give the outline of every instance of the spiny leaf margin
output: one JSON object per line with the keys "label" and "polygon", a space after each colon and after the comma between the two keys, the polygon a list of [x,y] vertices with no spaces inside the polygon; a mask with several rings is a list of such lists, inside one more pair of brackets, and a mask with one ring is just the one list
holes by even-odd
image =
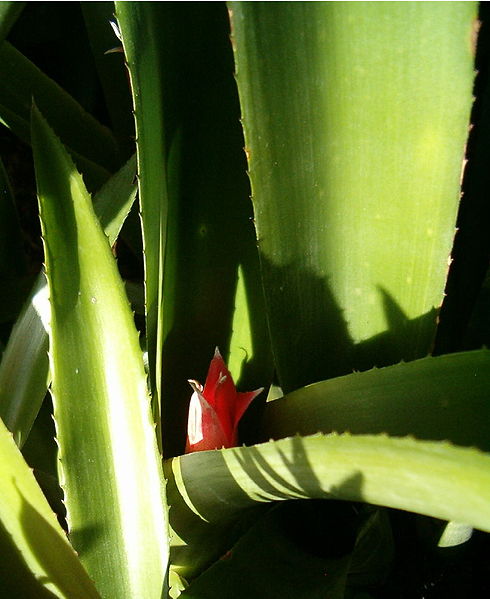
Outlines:
{"label": "spiny leaf margin", "polygon": [[53,380],[52,393],[59,448],[60,481],[64,490],[71,541],[103,596],[160,598],[165,584],[167,563],[166,512],[161,462],[157,447],[141,351],[130,307],[108,242],[94,214],[90,197],[68,154],[35,107],[32,114],[32,136],[51,309],[50,342],[50,363]]}
{"label": "spiny leaf margin", "polygon": [[[481,530],[490,532],[490,455],[476,449],[459,447],[443,441],[422,441],[411,438],[396,438],[385,435],[332,434],[328,435],[297,436],[253,446],[191,454],[170,460],[165,464],[168,480],[168,500],[170,507],[170,522],[174,535],[172,565],[183,577],[193,577],[211,558],[217,558],[226,546],[226,524],[234,520],[242,510],[264,502],[311,498],[344,500],[369,503],[418,513],[438,518],[463,522]],[[206,550],[193,540],[216,536]]]}

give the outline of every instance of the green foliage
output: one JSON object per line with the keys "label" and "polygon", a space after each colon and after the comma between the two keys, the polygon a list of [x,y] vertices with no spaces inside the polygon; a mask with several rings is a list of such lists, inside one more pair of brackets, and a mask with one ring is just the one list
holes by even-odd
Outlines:
{"label": "green foliage", "polygon": [[[48,333],[50,309],[45,275],[41,272],[12,330],[0,364],[0,416],[13,434],[18,446],[22,447],[27,438],[45,395],[49,384],[48,345]],[[114,244],[136,196],[136,186],[133,182],[135,175],[136,167],[134,157],[120,169],[99,191],[94,198],[94,210],[108,238],[110,245]],[[10,243],[9,248],[10,254],[15,246]]]}
{"label": "green foliage", "polygon": [[[0,336],[4,349],[0,366],[0,586],[9,597],[102,597],[110,599],[284,597],[304,598],[417,597],[430,585],[441,596],[480,596],[466,569],[482,566],[490,544],[490,353],[479,344],[465,346],[488,316],[483,278],[488,258],[488,223],[461,194],[460,178],[466,143],[472,159],[463,185],[471,197],[488,194],[485,135],[467,137],[473,100],[476,3],[243,2],[193,4],[172,2],[6,3],[0,5],[0,122],[4,125],[1,164]],[[243,418],[240,447],[183,455],[191,379],[203,381],[216,345],[220,348],[240,391],[268,387]],[[487,123],[487,57],[480,51],[473,124]],[[456,260],[442,310],[451,251]],[[41,236],[30,215],[41,223],[44,260],[37,255]],[[461,232],[453,245],[459,207]],[[107,21],[116,18],[118,37]],[[464,321],[455,307],[465,304]]]}
{"label": "green foliage", "polygon": [[[32,472],[28,467],[4,424],[0,421],[0,453],[1,457],[0,480],[2,491],[2,499],[0,503],[0,514],[1,522],[0,533],[3,559],[1,568],[2,580],[14,596],[39,596],[31,593],[40,593],[39,585],[35,583],[34,575],[48,592],[41,595],[43,597],[53,596],[50,591],[59,597],[87,599],[100,597],[92,582],[85,571],[64,533],[36,481]],[[25,571],[23,579],[15,579],[8,570],[9,564],[16,573],[20,567],[16,561],[25,563]]]}
{"label": "green foliage", "polygon": [[343,2],[287,3],[280,12],[270,3],[231,2],[231,20],[258,239],[276,365],[280,382],[285,392],[331,376],[428,355],[435,333],[437,309],[442,302],[459,200],[459,180],[471,105],[473,62],[469,40],[474,16],[474,5],[423,3],[369,3]]}
{"label": "green foliage", "polygon": [[161,596],[167,567],[166,514],[160,456],[157,449],[142,357],[128,301],[107,240],[95,216],[89,196],[67,153],[34,106],[32,121],[32,137],[51,311],[50,326],[50,362],[52,377],[52,394],[59,447],[59,476],[64,495],[71,541],[103,596],[142,596],[155,599]]}

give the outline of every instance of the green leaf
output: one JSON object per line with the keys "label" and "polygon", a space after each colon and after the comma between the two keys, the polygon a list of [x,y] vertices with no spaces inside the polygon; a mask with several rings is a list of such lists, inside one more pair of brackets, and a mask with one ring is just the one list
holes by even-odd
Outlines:
{"label": "green leaf", "polygon": [[137,192],[137,184],[135,183],[136,173],[136,157],[134,154],[111,178],[94,196],[94,211],[108,239],[110,246],[114,245],[136,198]]}
{"label": "green leaf", "polygon": [[[445,442],[420,441],[409,438],[392,438],[385,436],[333,434],[289,438],[254,446],[195,453],[170,460],[166,465],[171,524],[173,532],[172,565],[181,576],[191,578],[220,556],[227,547],[229,524],[245,509],[264,502],[309,498],[357,501],[410,511],[446,520],[462,522],[488,532],[490,528],[490,456],[475,449],[458,447]],[[202,540],[209,539],[209,545]]]}
{"label": "green leaf", "polygon": [[266,404],[260,440],[290,436],[297,433],[305,435],[321,432],[350,432],[354,434],[386,433],[393,436],[413,435],[419,439],[434,440],[448,440],[459,445],[476,446],[485,451],[490,451],[490,403],[488,399],[490,387],[490,352],[485,350],[428,358],[337,378],[307,386],[289,394],[283,398]]}
{"label": "green leaf", "polygon": [[50,312],[48,294],[45,277],[41,273],[13,328],[0,363],[0,417],[14,436],[15,441],[21,448],[26,440],[46,394],[49,382],[48,339],[47,330]]}
{"label": "green leaf", "polygon": [[465,543],[471,538],[473,530],[471,526],[464,524],[453,522],[449,522],[444,528],[438,542],[438,547],[446,548],[451,547]]}
{"label": "green leaf", "polygon": [[146,332],[153,413],[157,428],[157,439],[161,442],[161,417],[160,413],[163,329],[163,275],[167,234],[168,202],[168,184],[165,166],[168,159],[169,147],[168,131],[164,125],[161,58],[160,45],[165,34],[158,29],[158,12],[162,10],[157,3],[115,2],[116,15],[119,25],[126,59],[130,74],[136,126],[140,205],[145,265]]}
{"label": "green leaf", "polygon": [[52,393],[59,449],[60,480],[64,493],[71,541],[102,596],[113,597],[160,599],[164,588],[167,564],[166,508],[160,455],[157,448],[142,356],[132,315],[109,243],[96,219],[89,196],[69,156],[38,111],[33,109],[32,135],[51,309],[50,340],[50,363],[52,375]]}
{"label": "green leaf", "polygon": [[279,381],[286,392],[328,377],[426,355],[434,339],[437,310],[442,301],[459,200],[459,183],[471,107],[474,72],[471,36],[476,16],[476,3],[378,2],[318,2],[312,3],[230,2],[232,34],[266,300]]}
{"label": "green leaf", "polygon": [[216,345],[240,377],[240,388],[259,388],[270,379],[272,369],[250,203],[236,86],[233,76],[233,58],[229,40],[229,26],[225,5],[123,2],[115,4],[132,80],[137,128],[141,202],[145,244],[148,346],[151,370],[155,370],[154,386],[158,387],[160,374],[158,353],[162,347],[162,385],[163,455],[177,455],[183,451],[190,390],[186,379],[204,377]]}
{"label": "green leaf", "polygon": [[74,154],[81,167],[89,170],[93,177],[107,178],[106,172],[114,170],[117,165],[117,147],[112,133],[87,112],[67,93],[6,41],[0,47],[0,120],[25,142],[30,143],[30,110],[33,99],[57,130],[62,132],[64,142]]}
{"label": "green leaf", "polygon": [[[18,594],[8,596],[37,597],[63,597],[67,599],[97,599],[99,595],[66,537],[34,477],[15,444],[11,435],[0,419],[0,486],[2,490],[0,497],[0,541],[2,548],[2,593],[7,589]],[[9,563],[10,569],[3,567]]]}
{"label": "green leaf", "polygon": [[8,34],[11,28],[21,13],[25,5],[25,2],[17,1],[2,1],[0,4],[0,42],[2,42]]}
{"label": "green leaf", "polygon": [[[16,442],[21,448],[27,438],[45,395],[50,381],[48,357],[48,326],[50,315],[50,309],[45,277],[41,272],[11,333],[0,363],[0,416],[14,436]],[[134,181],[136,165],[134,156],[101,188],[94,198],[94,210],[109,240],[110,245],[114,244],[135,199],[137,189]]]}
{"label": "green leaf", "polygon": [[259,266],[257,256],[249,255],[248,265],[239,266],[236,287],[233,317],[231,329],[229,357],[227,364],[233,378],[242,389],[252,389],[268,383],[272,378],[273,364],[269,349],[269,340],[267,326],[262,299],[262,291],[259,285],[260,281]]}

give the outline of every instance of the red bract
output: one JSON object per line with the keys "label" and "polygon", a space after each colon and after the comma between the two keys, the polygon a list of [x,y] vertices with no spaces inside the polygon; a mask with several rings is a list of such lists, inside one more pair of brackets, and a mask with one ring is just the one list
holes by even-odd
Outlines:
{"label": "red bract", "polygon": [[204,387],[196,381],[188,380],[194,391],[190,401],[188,421],[188,433],[185,453],[215,449],[233,447],[238,444],[238,424],[245,411],[252,401],[263,389],[243,393],[237,392],[231,375],[217,347],[211,362]]}

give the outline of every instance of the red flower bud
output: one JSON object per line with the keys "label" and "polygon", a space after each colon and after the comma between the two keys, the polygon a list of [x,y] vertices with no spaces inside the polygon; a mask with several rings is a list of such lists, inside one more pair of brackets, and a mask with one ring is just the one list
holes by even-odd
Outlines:
{"label": "red flower bud", "polygon": [[252,401],[263,389],[244,393],[237,392],[231,375],[217,347],[214,356],[211,362],[204,387],[196,381],[188,380],[194,391],[190,403],[188,421],[188,433],[185,453],[238,446],[238,424],[245,411]]}

